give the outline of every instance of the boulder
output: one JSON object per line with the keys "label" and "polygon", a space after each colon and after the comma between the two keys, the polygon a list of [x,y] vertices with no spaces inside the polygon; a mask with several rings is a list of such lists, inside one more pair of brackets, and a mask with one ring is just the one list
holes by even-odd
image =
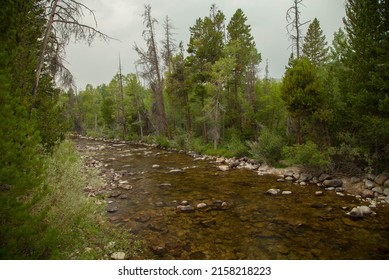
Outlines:
{"label": "boulder", "polygon": [[326,187],[332,187],[336,188],[338,187],[342,187],[343,183],[344,182],[340,179],[327,179],[323,181],[323,185]]}
{"label": "boulder", "polygon": [[377,176],[374,181],[375,181],[376,184],[383,186],[386,181],[387,179],[388,181],[388,176],[384,174],[381,174]]}

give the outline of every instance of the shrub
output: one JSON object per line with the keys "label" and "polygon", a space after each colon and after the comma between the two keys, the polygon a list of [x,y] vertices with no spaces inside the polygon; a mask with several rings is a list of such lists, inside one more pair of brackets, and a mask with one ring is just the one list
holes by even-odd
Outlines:
{"label": "shrub", "polygon": [[299,145],[295,145],[291,147],[284,147],[282,152],[283,156],[287,163],[293,165],[293,164],[302,165],[305,167],[314,169],[325,170],[329,169],[331,164],[331,156],[332,150],[330,149],[326,152],[321,152],[316,144],[311,141],[307,141],[305,144]]}
{"label": "shrub", "polygon": [[247,142],[250,149],[249,153],[256,159],[262,162],[273,165],[278,162],[281,158],[282,153],[282,149],[284,145],[284,139],[280,135],[275,132],[272,132],[269,128],[264,128],[261,133],[259,137],[258,142]]}

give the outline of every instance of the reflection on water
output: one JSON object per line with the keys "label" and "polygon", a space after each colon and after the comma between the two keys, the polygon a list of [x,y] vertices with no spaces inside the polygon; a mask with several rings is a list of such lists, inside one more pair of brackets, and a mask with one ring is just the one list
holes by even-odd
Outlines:
{"label": "reflection on water", "polygon": [[[215,161],[197,160],[185,154],[175,153],[148,147],[123,144],[110,144],[99,141],[76,139],[78,145],[84,147],[88,146],[93,147],[92,156],[105,164],[105,169],[111,169],[124,175],[119,180],[126,181],[133,187],[129,190],[121,189],[120,196],[107,198],[110,202],[109,207],[115,206],[119,211],[108,214],[114,222],[126,227],[133,232],[146,248],[144,258],[163,259],[389,259],[389,207],[380,207],[376,209],[377,215],[358,220],[351,220],[342,207],[352,208],[362,203],[350,196],[339,197],[333,192],[327,192],[322,196],[315,196],[315,192],[321,189],[316,186],[297,186],[290,183],[277,183],[274,176],[258,176],[256,172],[240,169],[236,169],[226,172],[217,171]],[[264,193],[270,188],[292,191],[291,195],[280,195],[272,196]],[[177,211],[177,207],[184,200],[195,209],[187,213]],[[201,202],[209,205],[202,209],[196,209]],[[184,172],[170,172],[179,168]]]}

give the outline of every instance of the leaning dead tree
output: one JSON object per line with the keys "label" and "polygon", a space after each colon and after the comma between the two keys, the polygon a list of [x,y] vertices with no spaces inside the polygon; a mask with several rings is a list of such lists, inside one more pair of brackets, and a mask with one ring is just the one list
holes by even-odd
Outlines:
{"label": "leaning dead tree", "polygon": [[[44,29],[38,61],[35,71],[35,77],[32,90],[33,102],[33,107],[36,97],[40,79],[43,69],[50,71],[50,73],[55,80],[60,82],[62,86],[67,87],[74,85],[73,77],[68,69],[64,66],[65,52],[65,48],[72,37],[76,41],[85,41],[90,45],[96,37],[106,41],[112,38],[98,30],[97,29],[97,22],[93,11],[82,3],[74,0],[48,0],[41,3],[46,3],[44,7],[46,24]],[[94,22],[94,26],[87,25],[82,23],[85,13],[89,13],[92,17]]]}
{"label": "leaning dead tree", "polygon": [[288,23],[286,27],[289,37],[292,41],[292,49],[296,54],[296,59],[300,58],[300,54],[302,49],[302,43],[303,37],[301,27],[308,23],[309,21],[302,23],[301,24],[300,18],[301,20],[300,13],[300,6],[304,4],[302,4],[303,0],[293,0],[293,5],[287,10],[286,17],[287,23]]}
{"label": "leaning dead tree", "polygon": [[163,94],[164,85],[161,68],[160,59],[158,52],[155,31],[155,25],[158,21],[151,16],[151,5],[145,5],[145,11],[143,15],[145,29],[142,34],[147,46],[146,51],[135,44],[133,49],[138,53],[139,57],[137,63],[142,67],[141,76],[148,82],[153,94],[152,115],[153,113],[153,123],[158,134],[165,134],[165,136],[170,137],[169,128],[165,108]]}

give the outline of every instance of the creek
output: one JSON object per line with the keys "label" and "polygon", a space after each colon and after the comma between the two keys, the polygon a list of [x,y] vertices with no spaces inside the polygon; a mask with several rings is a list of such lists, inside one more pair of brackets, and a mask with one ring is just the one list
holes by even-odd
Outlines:
{"label": "creek", "polygon": [[[347,211],[363,203],[350,195],[340,196],[333,191],[326,191],[315,185],[300,186],[285,182],[277,182],[277,177],[269,175],[260,176],[255,171],[243,169],[233,169],[226,172],[218,171],[215,160],[198,160],[187,154],[163,150],[153,147],[80,138],[75,138],[76,145],[83,154],[102,163],[101,173],[114,172],[121,175],[103,192],[106,198],[108,215],[112,223],[128,228],[144,246],[145,250],[141,258],[150,259],[389,259],[389,205],[378,205],[374,215],[355,220],[346,215]],[[264,193],[271,188],[277,188],[283,191],[292,191],[287,195],[270,195]],[[189,204],[194,208],[187,212],[176,210],[179,204]],[[208,206],[200,210],[196,208],[199,203],[204,203]],[[314,194],[319,190],[325,192],[321,197]]]}

